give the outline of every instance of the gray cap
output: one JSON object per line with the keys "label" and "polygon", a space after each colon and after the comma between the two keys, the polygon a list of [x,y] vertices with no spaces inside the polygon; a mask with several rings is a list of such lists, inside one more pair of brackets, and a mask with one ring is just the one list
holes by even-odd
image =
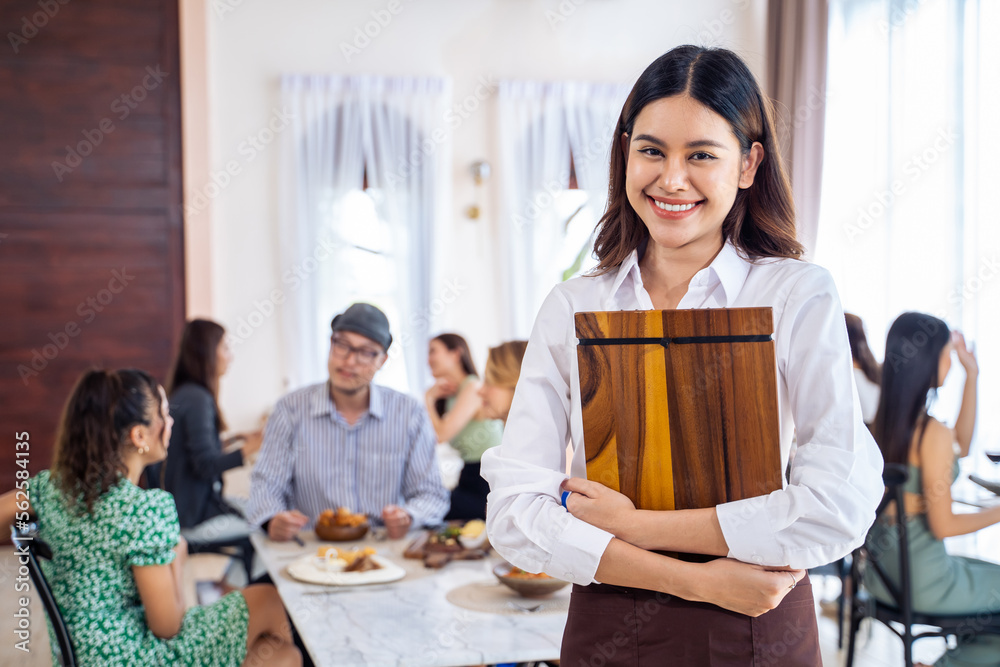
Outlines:
{"label": "gray cap", "polygon": [[342,313],[334,317],[331,323],[332,332],[347,331],[364,336],[379,344],[387,351],[393,341],[390,332],[388,319],[382,311],[375,306],[365,303],[354,303]]}

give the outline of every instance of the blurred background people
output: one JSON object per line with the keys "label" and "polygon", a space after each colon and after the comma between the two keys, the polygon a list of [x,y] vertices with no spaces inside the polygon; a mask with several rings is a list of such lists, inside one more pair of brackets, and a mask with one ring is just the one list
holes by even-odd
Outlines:
{"label": "blurred background people", "polygon": [[483,414],[489,417],[499,419],[505,422],[509,413],[527,344],[524,340],[507,341],[490,349],[484,371],[484,380],[479,394],[483,402]]}
{"label": "blurred background people", "polygon": [[[192,547],[215,543],[233,544],[238,551],[240,563],[249,563],[254,552],[248,537],[250,528],[244,517],[245,499],[234,497],[223,499],[223,472],[243,465],[247,458],[259,451],[262,435],[260,431],[235,435],[223,441],[221,435],[227,427],[218,402],[220,380],[230,365],[232,357],[222,326],[210,320],[196,319],[185,324],[176,359],[167,384],[171,415],[175,424],[171,437],[169,455],[163,464],[151,467],[149,474],[151,486],[161,486],[174,496],[183,535]],[[233,561],[226,574],[224,587],[237,587],[264,573],[260,565],[256,566],[256,572],[247,572]],[[243,446],[228,452],[223,448],[241,442]]]}
{"label": "blurred background people", "polygon": [[[79,378],[63,411],[51,468],[29,479],[30,511],[37,517],[39,537],[51,547],[53,560],[41,564],[70,633],[79,665],[230,665],[251,664],[300,665],[300,652],[292,645],[290,625],[276,590],[272,585],[256,585],[227,595],[211,605],[186,608],[183,586],[183,567],[187,553],[172,497],[160,489],[145,490],[137,486],[146,467],[165,458],[172,426],[164,390],[145,371],[126,369],[115,371],[91,370]],[[15,518],[15,490],[0,497],[0,521],[9,526]]]}
{"label": "blurred background people", "polygon": [[252,472],[248,517],[252,525],[261,525],[273,541],[293,540],[302,529],[312,527],[323,510],[343,507],[382,522],[391,536],[401,536],[412,526],[439,524],[448,507],[447,492],[441,483],[435,450],[436,439],[429,418],[415,398],[373,382],[373,378],[386,362],[387,352],[393,340],[386,315],[372,304],[356,303],[332,319],[328,363],[329,380],[293,391],[279,400],[267,424],[260,456]]}
{"label": "blurred background people", "polygon": [[876,360],[868,344],[862,320],[856,315],[849,313],[845,313],[845,317],[854,368],[854,374],[862,411],[863,421],[870,426],[874,421],[879,402],[881,375],[881,366]]}
{"label": "blurred background people", "polygon": [[479,394],[480,383],[468,344],[462,336],[452,333],[443,333],[429,342],[428,363],[435,382],[425,393],[425,404],[439,442],[448,442],[459,454],[464,464],[457,485],[451,492],[451,507],[445,519],[485,519],[486,498],[489,492],[488,484],[479,476],[480,463],[483,452],[500,444],[503,423],[494,418],[486,418],[482,411],[482,400]]}
{"label": "blurred background people", "polygon": [[[910,311],[899,316],[888,330],[882,376],[882,392],[872,431],[887,463],[906,464],[909,473],[904,496],[914,611],[939,614],[993,614],[996,610],[996,593],[1000,588],[1000,564],[948,554],[943,539],[968,534],[1000,522],[1000,506],[973,512],[954,513],[951,486],[959,475],[958,459],[968,455],[975,428],[978,369],[977,357],[959,332],[950,333],[946,322],[930,315]],[[1000,666],[1000,637],[973,632],[959,634],[956,647],[949,649],[936,665],[953,667]],[[928,406],[949,373],[953,350],[966,374],[962,405],[953,430],[928,414]],[[894,516],[881,516],[868,534],[868,547],[897,587],[900,581],[897,530]],[[865,585],[875,596],[889,603],[893,600],[875,576],[865,576]]]}

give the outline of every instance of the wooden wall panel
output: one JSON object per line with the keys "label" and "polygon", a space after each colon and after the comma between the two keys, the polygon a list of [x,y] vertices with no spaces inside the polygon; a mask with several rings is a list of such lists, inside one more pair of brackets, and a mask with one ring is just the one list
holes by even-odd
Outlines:
{"label": "wooden wall panel", "polygon": [[177,3],[171,0],[48,0],[48,18],[38,0],[0,0],[0,105],[0,124],[5,129],[0,154],[0,492],[13,487],[15,432],[30,432],[32,473],[48,467],[59,411],[80,372],[92,366],[142,368],[164,378],[184,319],[179,45]]}

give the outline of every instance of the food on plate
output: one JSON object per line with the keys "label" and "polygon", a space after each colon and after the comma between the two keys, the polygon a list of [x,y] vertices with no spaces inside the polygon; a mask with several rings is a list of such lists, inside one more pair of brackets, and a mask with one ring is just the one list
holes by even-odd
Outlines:
{"label": "food on plate", "polygon": [[344,549],[334,546],[319,546],[317,555],[320,557],[330,557],[330,554],[335,554],[334,557],[343,559],[349,563],[360,557],[375,555],[376,551],[373,547],[368,547],[353,549]]}
{"label": "food on plate", "polygon": [[512,566],[507,576],[523,579],[551,579],[552,577],[544,572],[536,573],[531,573],[515,566]]}
{"label": "food on plate", "polygon": [[370,557],[376,554],[375,549],[369,547],[347,550],[332,546],[321,546],[318,550],[318,557],[325,560],[324,569],[349,572],[358,572],[378,569],[382,567]]}
{"label": "food on plate", "polygon": [[463,547],[459,543],[458,539],[461,535],[461,526],[447,526],[439,530],[432,532],[428,538],[426,548],[433,551],[460,551]]}
{"label": "food on plate", "polygon": [[317,523],[324,526],[334,526],[357,527],[368,523],[368,518],[365,514],[352,513],[347,507],[340,507],[335,510],[331,509],[324,510],[319,517]]}
{"label": "food on plate", "polygon": [[475,519],[467,522],[460,530],[460,537],[474,538],[478,537],[485,531],[486,525],[484,521],[479,519]]}

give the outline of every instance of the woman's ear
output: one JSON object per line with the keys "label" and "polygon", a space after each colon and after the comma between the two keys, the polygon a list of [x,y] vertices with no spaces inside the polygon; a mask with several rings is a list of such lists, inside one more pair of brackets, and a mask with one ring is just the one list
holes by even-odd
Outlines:
{"label": "woman's ear", "polygon": [[623,158],[627,166],[628,156],[629,137],[628,133],[623,132],[620,139],[620,143],[623,154]]}
{"label": "woman's ear", "polygon": [[148,429],[144,426],[140,424],[135,424],[129,431],[129,435],[131,446],[138,448],[136,449],[148,448],[149,444],[147,441],[148,439]]}
{"label": "woman's ear", "polygon": [[738,186],[741,190],[748,188],[753,184],[756,172],[764,158],[764,150],[761,142],[754,142],[751,147],[749,153],[742,158],[741,172]]}

